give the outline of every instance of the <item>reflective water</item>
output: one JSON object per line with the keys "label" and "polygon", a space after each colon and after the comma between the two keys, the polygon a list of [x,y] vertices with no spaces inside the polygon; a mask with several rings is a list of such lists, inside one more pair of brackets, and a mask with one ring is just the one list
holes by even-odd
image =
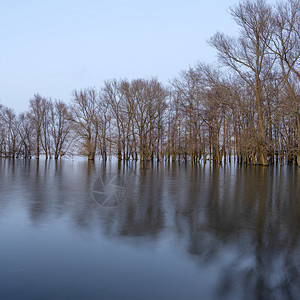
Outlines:
{"label": "reflective water", "polygon": [[92,162],[66,160],[61,162],[47,161],[0,160],[0,299],[297,299],[300,293],[300,171],[294,167],[263,167],[227,166],[215,167],[208,165],[194,167],[182,164],[142,165],[132,163],[125,165],[110,161],[104,166],[100,161]]}

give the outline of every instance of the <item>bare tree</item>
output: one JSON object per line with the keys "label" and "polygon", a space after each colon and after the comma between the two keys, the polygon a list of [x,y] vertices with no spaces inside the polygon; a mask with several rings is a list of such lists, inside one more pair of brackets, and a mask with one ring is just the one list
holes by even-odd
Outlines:
{"label": "bare tree", "polygon": [[45,118],[47,105],[46,104],[47,100],[39,95],[40,94],[36,94],[29,102],[30,109],[29,112],[32,124],[33,131],[33,135],[35,138],[35,142],[36,150],[35,154],[37,159],[41,158],[40,157],[40,148],[42,143],[43,125]]}
{"label": "bare tree", "polygon": [[98,141],[99,129],[99,122],[97,112],[98,99],[98,95],[95,89],[86,89],[84,90],[74,91],[71,109],[71,118],[73,122],[75,132],[78,138],[79,144],[80,149],[82,154],[87,156],[89,160],[94,160],[95,158]]}
{"label": "bare tree", "polygon": [[108,106],[110,110],[112,118],[111,123],[112,121],[116,131],[116,138],[110,141],[116,145],[117,151],[117,156],[118,160],[122,160],[122,144],[125,145],[124,135],[124,129],[126,125],[125,123],[124,104],[125,98],[121,88],[122,83],[119,83],[115,80],[111,81],[106,81],[102,90],[103,106]]}
{"label": "bare tree", "polygon": [[52,140],[52,147],[54,154],[55,159],[61,158],[69,149],[73,140],[71,137],[72,122],[71,122],[69,113],[67,105],[61,101],[56,101],[50,104],[50,118],[49,122],[50,126],[50,132]]}
{"label": "bare tree", "polygon": [[290,109],[291,108],[296,119],[297,137],[297,148],[296,155],[298,164],[300,164],[300,98],[299,94],[300,88],[299,81],[300,83],[300,0],[289,0],[286,2],[278,3],[274,15],[274,21],[275,29],[270,48],[277,56],[287,92],[291,101]]}
{"label": "bare tree", "polygon": [[32,156],[33,150],[34,152],[33,145],[34,145],[32,133],[33,131],[33,126],[30,117],[29,113],[22,113],[19,115],[18,128],[18,132],[20,137],[21,143],[21,152],[23,157],[26,158],[31,158]]}
{"label": "bare tree", "polygon": [[137,131],[139,143],[139,148],[140,160],[153,160],[155,153],[155,143],[157,142],[158,136],[157,131],[159,118],[166,108],[166,102],[167,93],[165,89],[157,79],[147,80],[138,79],[132,81],[126,93],[126,100],[128,103],[133,114],[133,118]]}
{"label": "bare tree", "polygon": [[2,151],[1,149],[2,154],[6,157],[15,158],[18,154],[20,143],[18,132],[18,126],[17,117],[15,113],[12,109],[8,108],[2,108],[1,112],[2,134],[2,147],[1,145]]}
{"label": "bare tree", "polygon": [[275,56],[269,53],[269,45],[273,34],[272,11],[271,7],[263,0],[258,0],[252,1],[248,0],[244,0],[231,9],[231,14],[240,28],[241,33],[238,39],[227,37],[221,33],[217,33],[211,38],[210,43],[214,48],[218,50],[218,57],[221,64],[236,72],[251,89],[255,104],[255,110],[257,118],[257,149],[258,163],[264,165],[268,165],[267,154],[267,140],[264,116],[264,102],[266,97],[265,88],[266,82],[271,75],[273,66],[275,62]]}

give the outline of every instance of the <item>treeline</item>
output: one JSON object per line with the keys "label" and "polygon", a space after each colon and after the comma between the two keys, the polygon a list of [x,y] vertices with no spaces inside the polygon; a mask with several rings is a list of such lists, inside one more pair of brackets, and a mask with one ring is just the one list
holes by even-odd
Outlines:
{"label": "treeline", "polygon": [[47,158],[53,157],[57,159],[67,154],[74,153],[85,155],[92,161],[98,154],[105,160],[110,155],[114,155],[120,160],[136,159],[145,160],[189,160],[193,162],[210,160],[216,163],[225,162],[233,157],[240,163],[267,165],[276,162],[295,162],[300,163],[300,0],[288,0],[272,6],[261,0],[241,2],[229,10],[239,28],[239,37],[229,37],[222,33],[216,33],[209,41],[210,45],[217,50],[219,66],[215,67],[203,64],[198,64],[181,73],[166,86],[156,79],[118,80],[106,81],[100,90],[93,89],[75,90],[70,104],[45,98],[37,94],[29,101],[29,111],[18,115],[12,110],[5,107],[0,107],[0,156],[7,157],[39,158],[42,153]]}

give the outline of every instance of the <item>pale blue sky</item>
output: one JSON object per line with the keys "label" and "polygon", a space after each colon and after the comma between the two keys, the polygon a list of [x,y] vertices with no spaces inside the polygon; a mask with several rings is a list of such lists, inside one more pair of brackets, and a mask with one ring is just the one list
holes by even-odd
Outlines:
{"label": "pale blue sky", "polygon": [[124,1],[119,0],[107,1],[85,0],[54,0],[50,1],[32,0],[0,0],[0,103],[21,112],[27,110],[29,100],[36,92],[44,96],[69,102],[73,90],[88,87],[101,88],[105,79],[122,78],[150,78],[154,75],[164,83],[178,75],[180,71],[201,61],[210,63],[216,61],[215,52],[207,45],[207,41],[217,30],[235,35],[237,28],[227,9],[236,3],[236,0],[213,0],[209,1],[195,0],[175,1],[177,0],[143,1],[132,0]]}

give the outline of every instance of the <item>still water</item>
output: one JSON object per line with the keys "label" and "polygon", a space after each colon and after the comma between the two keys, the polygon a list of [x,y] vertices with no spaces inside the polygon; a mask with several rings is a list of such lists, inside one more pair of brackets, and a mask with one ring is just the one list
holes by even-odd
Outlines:
{"label": "still water", "polygon": [[208,164],[196,166],[181,164],[140,165],[139,163],[95,162],[64,160],[60,162],[44,161],[4,160],[0,161],[0,299],[299,299],[300,291],[300,170],[294,167],[249,167],[233,165],[215,167]]}

